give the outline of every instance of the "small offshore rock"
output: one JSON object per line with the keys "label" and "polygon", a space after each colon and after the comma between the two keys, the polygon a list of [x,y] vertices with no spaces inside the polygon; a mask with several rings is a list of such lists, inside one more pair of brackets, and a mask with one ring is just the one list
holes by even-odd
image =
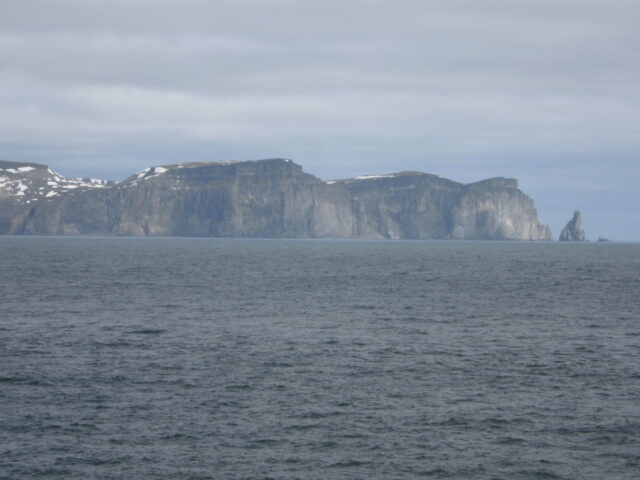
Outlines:
{"label": "small offshore rock", "polygon": [[583,223],[581,214],[579,210],[575,210],[572,218],[567,224],[562,231],[559,237],[559,241],[586,242],[586,235],[583,227]]}

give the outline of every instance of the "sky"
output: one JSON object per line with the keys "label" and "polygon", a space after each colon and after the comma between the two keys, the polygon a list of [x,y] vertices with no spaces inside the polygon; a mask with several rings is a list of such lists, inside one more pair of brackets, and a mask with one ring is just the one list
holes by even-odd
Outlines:
{"label": "sky", "polygon": [[640,0],[233,0],[0,0],[0,160],[44,163],[67,176],[98,177],[119,180],[147,166],[185,162],[290,158],[323,180],[409,170],[424,171],[465,183],[495,176],[518,178],[522,190],[534,199],[541,221],[550,225],[555,237],[577,208],[581,210],[589,239],[640,240]]}

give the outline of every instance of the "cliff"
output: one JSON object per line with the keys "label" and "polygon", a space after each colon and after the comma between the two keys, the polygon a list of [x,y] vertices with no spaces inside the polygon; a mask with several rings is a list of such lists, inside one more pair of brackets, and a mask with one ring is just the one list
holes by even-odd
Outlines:
{"label": "cliff", "polygon": [[109,235],[195,236],[309,238],[320,237],[346,238],[549,240],[551,231],[538,221],[533,201],[518,189],[516,179],[495,178],[467,185],[420,172],[405,172],[325,182],[304,172],[300,166],[289,160],[271,159],[257,161],[210,163],[189,163],[148,168],[118,183],[92,179],[68,179],[43,165],[0,162],[0,234],[77,235],[88,234]]}
{"label": "cliff", "polygon": [[581,214],[579,210],[575,210],[572,218],[563,229],[559,237],[559,241],[575,241],[582,242],[586,241],[586,235],[583,227],[583,223]]}

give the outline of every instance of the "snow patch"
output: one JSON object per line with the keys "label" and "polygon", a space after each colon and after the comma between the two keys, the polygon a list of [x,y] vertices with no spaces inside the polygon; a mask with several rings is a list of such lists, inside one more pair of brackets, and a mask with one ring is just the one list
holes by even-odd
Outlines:
{"label": "snow patch", "polygon": [[370,175],[360,176],[350,179],[331,180],[325,182],[326,184],[347,183],[352,183],[356,181],[364,180],[368,180],[384,178],[393,178],[397,176],[396,174],[384,174],[380,175]]}
{"label": "snow patch", "polygon": [[136,173],[137,177],[136,180],[140,179],[146,175],[151,169],[152,168],[148,167]]}
{"label": "snow patch", "polygon": [[[85,187],[88,188],[103,188],[107,185],[108,181],[99,179],[89,178],[75,178],[73,179],[68,179],[69,184],[69,188]],[[73,187],[70,186],[73,185]]]}
{"label": "snow patch", "polygon": [[361,176],[355,177],[355,180],[365,180],[383,178],[391,178],[397,176],[394,174],[388,174],[384,175],[375,175]]}
{"label": "snow patch", "polygon": [[127,186],[132,186],[138,184],[140,181],[145,180],[152,178],[158,177],[160,175],[169,171],[169,168],[163,167],[148,167],[140,171],[135,174],[136,176]]}
{"label": "snow patch", "polygon": [[[44,197],[49,199],[58,195],[67,193],[70,194],[75,191],[79,191],[96,188],[104,188],[110,185],[108,181],[97,179],[68,179],[59,174],[51,169],[47,169],[48,174],[44,179],[34,182],[31,178],[19,176],[16,177],[4,175],[0,176],[0,189],[16,201],[27,203],[34,202]],[[30,172],[38,169],[32,167],[21,167],[14,169],[8,169],[2,170],[2,173],[12,174]]]}

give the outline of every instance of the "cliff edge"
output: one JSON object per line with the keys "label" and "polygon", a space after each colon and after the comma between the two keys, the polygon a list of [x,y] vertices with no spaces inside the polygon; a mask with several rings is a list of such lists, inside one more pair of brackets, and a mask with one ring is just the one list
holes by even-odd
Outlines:
{"label": "cliff edge", "polygon": [[521,191],[515,179],[495,178],[471,184],[463,184],[422,172],[404,172],[325,182],[303,171],[301,166],[287,159],[269,159],[253,161],[229,162],[199,162],[149,167],[118,183],[94,179],[68,179],[44,165],[0,162],[0,234],[83,235],[205,236],[218,237],[446,239],[502,240],[551,240],[549,228],[539,222],[532,200]]}

